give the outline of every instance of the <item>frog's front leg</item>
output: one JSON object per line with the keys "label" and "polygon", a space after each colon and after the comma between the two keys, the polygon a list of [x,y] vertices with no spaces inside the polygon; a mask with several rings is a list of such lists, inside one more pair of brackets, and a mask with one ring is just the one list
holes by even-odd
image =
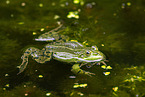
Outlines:
{"label": "frog's front leg", "polygon": [[81,69],[80,68],[79,64],[74,64],[72,67],[71,71],[76,74],[85,74],[91,76],[91,75],[95,75],[95,74]]}
{"label": "frog's front leg", "polygon": [[24,70],[26,67],[28,63],[28,57],[31,56],[32,56],[32,57],[36,62],[40,63],[44,63],[48,61],[50,61],[52,53],[51,50],[46,49],[48,48],[43,48],[42,50],[38,50],[40,49],[33,47],[31,47],[27,49],[26,50],[22,56],[23,57],[21,57],[23,61],[22,62],[20,66],[19,67],[19,73],[17,74],[19,74],[24,71]]}

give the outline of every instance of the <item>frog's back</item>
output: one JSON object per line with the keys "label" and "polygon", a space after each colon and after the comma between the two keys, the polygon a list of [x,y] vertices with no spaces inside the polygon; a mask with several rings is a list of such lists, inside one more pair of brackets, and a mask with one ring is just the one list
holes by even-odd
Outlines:
{"label": "frog's back", "polygon": [[68,41],[66,42],[56,42],[48,44],[47,43],[46,47],[52,46],[50,47],[64,47],[72,49],[83,49],[84,47],[81,43],[73,41]]}

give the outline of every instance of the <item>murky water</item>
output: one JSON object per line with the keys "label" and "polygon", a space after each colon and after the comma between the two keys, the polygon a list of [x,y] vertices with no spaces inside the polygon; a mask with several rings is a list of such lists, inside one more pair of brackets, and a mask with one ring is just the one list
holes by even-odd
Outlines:
{"label": "murky water", "polygon": [[[0,72],[0,95],[4,97],[44,97],[48,96],[53,97],[77,97],[81,96],[86,97],[145,97],[145,67],[144,69],[145,63],[145,26],[145,2],[142,0],[129,1],[121,0],[113,1],[109,0],[86,0],[55,0],[41,1],[37,0],[33,1],[13,0],[1,0],[0,3]],[[100,66],[96,65],[90,68],[82,67],[83,69],[97,74],[91,77],[84,75],[76,75],[71,72],[71,64],[61,62],[53,60],[44,64],[40,64],[36,62],[30,57],[28,65],[25,71],[18,75],[18,66],[22,63],[21,57],[24,53],[25,49],[31,46],[41,49],[48,43],[46,42],[40,42],[33,40],[38,36],[43,33],[57,27],[58,26],[58,22],[62,22],[66,29],[60,33],[68,35],[71,39],[76,40],[82,43],[86,41],[90,46],[95,45],[106,55],[107,61],[108,59],[107,65],[112,67],[112,69],[107,69]]]}

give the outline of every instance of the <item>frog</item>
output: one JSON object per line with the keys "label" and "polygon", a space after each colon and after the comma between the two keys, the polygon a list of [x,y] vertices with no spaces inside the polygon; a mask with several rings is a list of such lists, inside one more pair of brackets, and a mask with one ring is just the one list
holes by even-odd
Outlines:
{"label": "frog", "polygon": [[105,60],[106,62],[106,57],[102,52],[98,50],[97,46],[94,46],[88,47],[85,45],[75,40],[69,40],[69,38],[67,35],[63,35],[59,34],[60,30],[63,26],[63,24],[60,24],[59,26],[52,30],[44,33],[45,34],[42,34],[36,38],[35,37],[35,41],[41,41],[50,42],[43,47],[45,48],[39,49],[35,47],[28,47],[25,51],[21,58],[22,60],[22,62],[20,66],[19,67],[19,72],[18,74],[22,73],[26,68],[28,64],[28,59],[30,55],[34,61],[35,60],[38,63],[42,64],[47,62],[53,59],[61,62],[65,62],[72,65],[72,67],[71,71],[75,74],[82,74],[90,76],[95,75],[95,73],[88,72],[80,68],[85,65],[90,68],[91,67],[95,65],[100,65],[101,63],[105,65],[106,65]]}

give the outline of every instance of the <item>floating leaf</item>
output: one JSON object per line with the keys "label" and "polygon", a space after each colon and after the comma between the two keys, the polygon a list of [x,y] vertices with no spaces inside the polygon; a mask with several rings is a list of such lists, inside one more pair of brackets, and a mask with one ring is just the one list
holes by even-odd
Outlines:
{"label": "floating leaf", "polygon": [[55,19],[59,19],[61,17],[59,15],[55,15],[54,18]]}
{"label": "floating leaf", "polygon": [[106,69],[112,69],[112,67],[111,66],[107,66]]}
{"label": "floating leaf", "polygon": [[118,87],[115,87],[113,88],[114,92],[118,91]]}
{"label": "floating leaf", "polygon": [[127,6],[131,6],[131,3],[129,2],[127,2]]}
{"label": "floating leaf", "polygon": [[24,22],[20,22],[17,24],[21,25],[25,23]]}
{"label": "floating leaf", "polygon": [[33,32],[33,35],[36,35],[36,32]]}
{"label": "floating leaf", "polygon": [[106,69],[106,65],[102,65],[101,68]]}
{"label": "floating leaf", "polygon": [[44,31],[44,28],[41,28],[40,31]]}
{"label": "floating leaf", "polygon": [[67,18],[74,18],[79,19],[78,11],[72,11],[74,12],[69,12],[69,15],[68,13]]}
{"label": "floating leaf", "polygon": [[41,3],[40,2],[39,7],[43,7],[43,4]]}
{"label": "floating leaf", "polygon": [[101,46],[104,46],[104,44],[101,44]]}
{"label": "floating leaf", "polygon": [[74,0],[73,3],[75,4],[79,4],[80,2],[80,0]]}
{"label": "floating leaf", "polygon": [[9,87],[9,84],[4,85],[7,87]]}
{"label": "floating leaf", "polygon": [[46,96],[50,96],[52,94],[50,93],[46,93]]}
{"label": "floating leaf", "polygon": [[73,42],[74,41],[75,42],[79,42],[76,40],[69,40]]}
{"label": "floating leaf", "polygon": [[78,88],[80,86],[76,84],[76,85],[73,86],[73,88]]}
{"label": "floating leaf", "polygon": [[37,77],[42,78],[43,78],[43,75],[40,75]]}
{"label": "floating leaf", "polygon": [[111,73],[109,72],[103,72],[104,75],[109,75]]}
{"label": "floating leaf", "polygon": [[88,85],[86,84],[81,84],[78,86],[83,87],[84,87],[84,88]]}

